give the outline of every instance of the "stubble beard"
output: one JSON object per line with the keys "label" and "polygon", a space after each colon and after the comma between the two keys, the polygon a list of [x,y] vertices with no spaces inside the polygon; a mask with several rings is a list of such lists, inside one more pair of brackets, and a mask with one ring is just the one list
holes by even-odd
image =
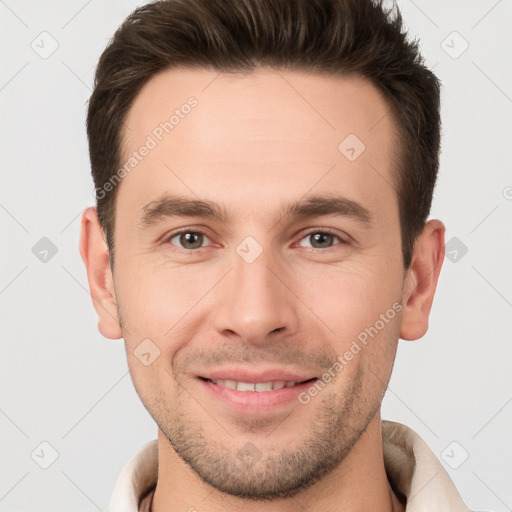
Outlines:
{"label": "stubble beard", "polygon": [[[305,422],[294,423],[291,419],[285,419],[282,425],[277,424],[274,429],[291,428],[290,437],[295,440],[295,447],[279,450],[260,450],[258,446],[268,445],[267,434],[261,434],[269,425],[261,421],[239,417],[235,423],[236,428],[229,427],[231,438],[224,432],[228,438],[224,444],[207,435],[207,428],[203,428],[196,420],[187,419],[186,415],[178,412],[183,401],[187,399],[186,392],[179,393],[173,414],[158,415],[160,420],[154,419],[176,453],[203,481],[219,491],[234,497],[256,501],[266,501],[293,497],[316,483],[341,463],[364,432],[379,409],[383,395],[375,396],[365,384],[364,371],[360,367],[351,383],[341,397],[326,388],[309,403],[317,403],[316,411],[308,424],[307,432],[299,434]],[[235,431],[244,435],[248,440],[237,449],[232,447],[240,444],[236,438]]]}

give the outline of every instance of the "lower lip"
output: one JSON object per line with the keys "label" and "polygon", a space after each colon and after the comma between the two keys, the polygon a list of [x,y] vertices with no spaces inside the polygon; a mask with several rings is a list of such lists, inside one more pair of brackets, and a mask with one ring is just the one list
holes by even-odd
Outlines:
{"label": "lower lip", "polygon": [[317,380],[312,380],[289,387],[267,391],[258,392],[256,391],[240,391],[216,384],[208,380],[199,379],[201,385],[205,387],[208,393],[217,399],[227,404],[239,412],[248,413],[257,413],[268,412],[290,403],[294,401],[298,402],[298,395],[306,390],[314,384]]}

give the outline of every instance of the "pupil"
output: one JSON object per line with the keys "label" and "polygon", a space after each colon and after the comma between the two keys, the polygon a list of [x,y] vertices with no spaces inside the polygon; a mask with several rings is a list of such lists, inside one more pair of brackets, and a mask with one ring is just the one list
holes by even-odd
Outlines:
{"label": "pupil", "polygon": [[[201,246],[201,235],[197,233],[183,233],[181,236],[181,240],[179,241],[183,244],[182,245],[188,248],[197,248]],[[196,242],[194,244],[194,238],[196,238]]]}
{"label": "pupil", "polygon": [[313,236],[315,242],[314,242],[313,246],[315,246],[316,243],[319,243],[321,245],[325,244],[326,240],[328,242],[332,237],[333,236],[327,233],[318,233]]}

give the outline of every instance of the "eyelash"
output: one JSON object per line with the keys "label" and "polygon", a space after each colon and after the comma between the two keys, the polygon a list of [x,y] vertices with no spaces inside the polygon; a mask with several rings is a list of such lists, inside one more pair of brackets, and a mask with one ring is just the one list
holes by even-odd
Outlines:
{"label": "eyelash", "polygon": [[[170,243],[170,240],[184,233],[200,234],[209,239],[210,239],[207,234],[200,230],[188,229],[183,229],[173,233],[165,237],[165,243],[172,245],[184,252],[189,253],[199,252],[207,247],[201,247],[197,249],[188,249],[182,248]],[[306,233],[294,243],[294,245],[311,235],[319,233],[324,234],[332,235],[340,241],[340,245],[347,245],[350,243],[330,229],[320,229],[313,229]],[[324,249],[311,247],[302,247],[305,249],[309,249],[312,251],[316,251],[327,252],[334,249],[338,243],[332,246]]]}

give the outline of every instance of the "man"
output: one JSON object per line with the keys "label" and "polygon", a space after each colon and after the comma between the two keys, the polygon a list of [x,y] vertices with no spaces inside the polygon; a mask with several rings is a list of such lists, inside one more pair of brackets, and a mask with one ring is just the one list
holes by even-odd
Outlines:
{"label": "man", "polygon": [[140,7],[124,22],[100,58],[86,124],[98,206],[84,211],[80,246],[102,335],[112,339],[124,338],[131,376],[137,393],[158,426],[158,439],[144,446],[126,466],[116,485],[109,512],[243,511],[468,511],[445,471],[419,436],[402,424],[381,421],[380,406],[389,381],[399,338],[413,341],[424,335],[444,255],[444,225],[428,219],[437,174],[440,136],[439,81],[423,64],[417,44],[406,40],[398,10],[386,11],[380,2],[368,0],[167,0]]}

